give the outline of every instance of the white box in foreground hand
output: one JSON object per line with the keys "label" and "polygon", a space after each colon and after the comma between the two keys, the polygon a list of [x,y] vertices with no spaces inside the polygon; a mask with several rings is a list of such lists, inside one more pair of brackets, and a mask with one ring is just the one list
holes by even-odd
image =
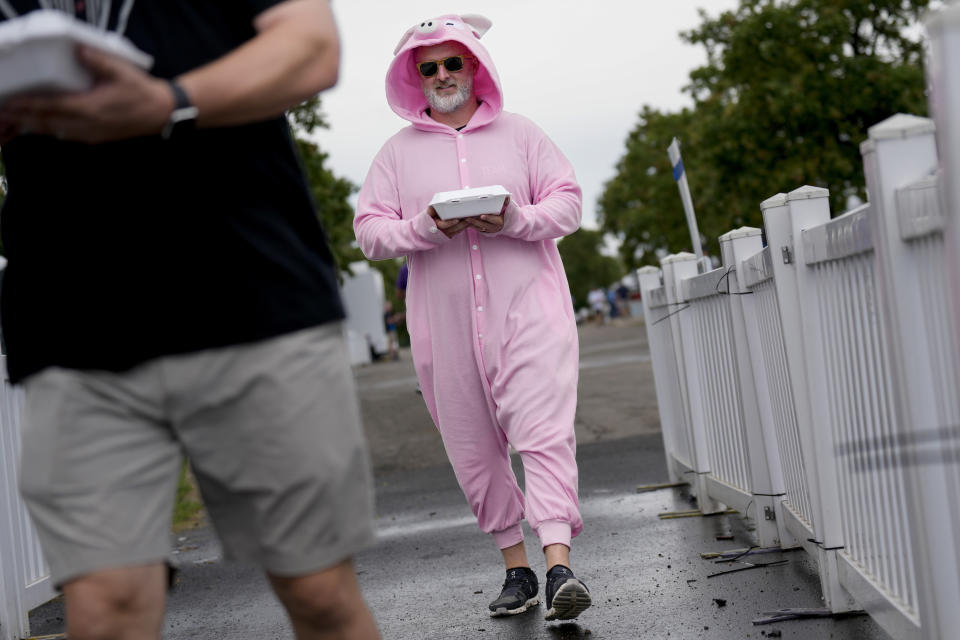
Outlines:
{"label": "white box in foreground hand", "polygon": [[145,70],[152,66],[153,58],[135,47],[130,41],[118,34],[104,31],[59,11],[51,10],[40,10],[0,23],[0,102],[17,94],[35,91],[80,91],[88,89],[93,85],[93,76],[77,60],[76,45],[85,45],[125,60]]}
{"label": "white box in foreground hand", "polygon": [[429,204],[433,206],[440,218],[445,220],[476,216],[484,214],[499,214],[509,193],[503,186],[498,185],[487,186],[436,193]]}

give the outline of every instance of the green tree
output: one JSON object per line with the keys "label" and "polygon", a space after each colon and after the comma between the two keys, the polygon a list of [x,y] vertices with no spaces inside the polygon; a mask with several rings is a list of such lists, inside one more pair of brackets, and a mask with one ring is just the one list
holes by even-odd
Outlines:
{"label": "green tree", "polygon": [[340,269],[348,270],[350,263],[364,259],[362,253],[356,245],[352,224],[354,211],[349,202],[350,195],[358,188],[346,178],[338,177],[325,165],[329,155],[308,137],[318,129],[329,127],[323,116],[319,97],[314,97],[289,111],[288,116],[309,186],[318,210],[318,215],[327,233],[334,256]]}
{"label": "green tree", "polygon": [[576,306],[586,306],[587,294],[592,288],[599,287],[605,288],[623,275],[624,271],[618,259],[602,254],[601,249],[604,244],[603,231],[582,228],[576,232],[563,238],[558,245],[572,295]]}
{"label": "green tree", "polygon": [[[618,162],[616,176],[606,184],[598,204],[603,229],[613,233],[621,240],[620,253],[625,264],[631,268],[646,264],[656,264],[655,250],[661,248],[673,250],[689,249],[689,235],[684,222],[684,213],[665,150],[678,131],[688,131],[693,114],[690,110],[668,115],[645,105],[640,115],[640,123],[630,132],[627,142],[628,151]],[[696,167],[696,145],[691,145],[690,153],[684,152],[685,165]],[[697,192],[697,172],[693,171],[691,189]]]}
{"label": "green tree", "polygon": [[[328,236],[339,268],[348,272],[350,263],[364,260],[363,254],[356,245],[353,227],[354,210],[349,201],[349,197],[358,187],[346,179],[336,177],[325,165],[328,155],[308,138],[317,129],[329,127],[323,116],[319,97],[314,97],[289,111],[288,116],[313,196],[318,208],[319,216]],[[395,284],[403,259],[370,261],[371,267],[380,271],[383,277],[385,300],[390,302],[394,312],[405,312],[405,302],[397,297]],[[403,322],[398,326],[398,334],[401,345],[409,345],[409,337]]]}
{"label": "green tree", "polygon": [[715,254],[717,236],[740,225],[761,226],[760,202],[775,193],[810,184],[830,189],[833,212],[842,213],[850,196],[866,199],[859,147],[868,127],[898,112],[925,114],[922,40],[910,29],[930,0],[742,0],[738,8],[711,19],[701,10],[702,25],[680,36],[689,43],[706,47],[708,63],[692,72],[686,91],[694,100],[694,108],[677,114],[664,114],[646,107],[626,143],[626,152],[598,202],[603,228],[625,237],[621,252],[629,266],[650,261],[650,250],[690,250],[681,204],[664,152],[672,136],[680,137],[700,229]]}

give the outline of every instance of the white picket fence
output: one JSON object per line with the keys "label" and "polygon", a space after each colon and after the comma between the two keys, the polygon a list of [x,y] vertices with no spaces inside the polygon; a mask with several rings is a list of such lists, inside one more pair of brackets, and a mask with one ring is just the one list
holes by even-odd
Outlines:
{"label": "white picket fence", "polygon": [[17,476],[19,465],[20,425],[23,403],[23,392],[6,382],[5,356],[0,356],[0,640],[18,640],[29,635],[28,612],[54,596],[49,574],[35,533],[17,489]]}
{"label": "white picket fence", "polygon": [[960,65],[960,5],[952,5],[927,21],[934,51],[930,71],[934,120],[899,114],[871,128],[862,149],[869,203],[831,220],[827,190],[806,186],[762,202],[767,247],[759,229],[741,228],[720,237],[723,267],[700,275],[693,254],[676,254],[640,274],[668,467],[674,481],[689,481],[705,514],[729,505],[754,521],[759,546],[802,547],[816,560],[826,603],[835,613],[864,609],[895,638],[954,639],[960,626]]}

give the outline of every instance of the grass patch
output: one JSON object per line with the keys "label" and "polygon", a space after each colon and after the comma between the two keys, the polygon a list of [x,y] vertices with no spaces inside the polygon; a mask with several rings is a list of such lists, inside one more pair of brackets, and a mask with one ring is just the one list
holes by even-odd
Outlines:
{"label": "grass patch", "polygon": [[184,462],[181,468],[178,481],[173,518],[173,530],[177,531],[198,526],[204,518],[204,508],[193,475],[190,471],[188,463]]}

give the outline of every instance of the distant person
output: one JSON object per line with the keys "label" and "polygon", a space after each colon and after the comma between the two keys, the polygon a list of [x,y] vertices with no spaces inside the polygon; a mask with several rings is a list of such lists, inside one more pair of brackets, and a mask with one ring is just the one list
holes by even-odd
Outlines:
{"label": "distant person", "polygon": [[[251,0],[243,2],[113,2],[109,29],[128,18],[125,36],[155,59],[151,74],[91,47],[77,50],[78,62],[97,79],[91,90],[17,97],[0,105],[0,140],[9,189],[1,214],[7,265],[1,296],[10,379],[25,386],[26,404],[20,484],[55,583],[64,593],[68,638],[158,640],[162,628],[174,495],[184,453],[189,459],[226,555],[262,566],[301,640],[379,637],[372,617],[361,595],[350,558],[373,542],[371,476],[344,337],[336,269],[299,163],[284,111],[338,81],[339,38],[327,0]],[[6,0],[4,14],[33,12],[37,0]]]}
{"label": "distant person", "polygon": [[605,292],[606,300],[610,318],[614,318],[619,317],[620,311],[615,291],[612,287]]}
{"label": "distant person", "polygon": [[631,315],[629,304],[629,298],[630,292],[628,287],[622,283],[615,290],[617,302],[621,316],[626,317],[630,317]]}
{"label": "distant person", "polygon": [[604,324],[606,316],[606,296],[602,288],[597,287],[588,292],[587,300],[594,320],[599,324]]}
{"label": "distant person", "polygon": [[[490,56],[479,40],[491,23],[480,16],[445,15],[417,23],[403,35],[387,74],[387,100],[394,111],[412,123],[390,139],[375,159],[361,191],[354,226],[362,251],[372,260],[408,256],[407,320],[414,362],[428,408],[441,433],[448,456],[482,530],[492,534],[505,562],[506,576],[501,595],[488,606],[492,615],[518,614],[539,603],[539,582],[527,559],[521,526],[524,516],[538,534],[546,559],[546,619],[574,619],[592,603],[589,591],[570,569],[570,542],[583,528],[578,502],[574,426],[578,371],[578,338],[568,285],[555,241],[579,228],[582,195],[569,162],[538,127],[522,116],[502,111],[501,87]],[[503,185],[511,194],[500,213],[442,221],[429,203],[434,193],[482,185]],[[525,469],[526,497],[520,490],[510,464],[508,446],[519,450]]]}
{"label": "distant person", "polygon": [[398,347],[399,347],[397,326],[397,318],[398,314],[394,313],[391,301],[386,301],[384,307],[384,316],[385,330],[388,340],[388,351],[387,356],[389,360],[394,361],[399,360],[399,356]]}
{"label": "distant person", "polygon": [[405,260],[398,273],[395,286],[397,299],[405,303],[406,299],[406,292],[408,281],[408,266]]}

